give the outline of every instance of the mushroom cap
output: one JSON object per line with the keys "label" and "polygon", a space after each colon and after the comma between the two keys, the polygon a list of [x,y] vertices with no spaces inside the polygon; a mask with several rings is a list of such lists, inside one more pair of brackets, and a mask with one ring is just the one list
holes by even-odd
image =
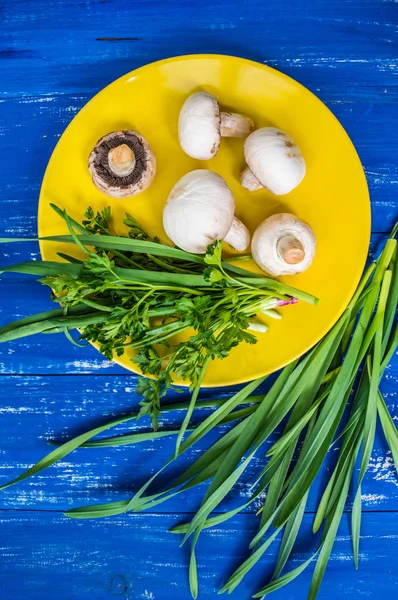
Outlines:
{"label": "mushroom cap", "polygon": [[215,241],[224,239],[231,227],[234,217],[235,202],[232,193],[224,180],[220,175],[208,170],[200,169],[188,173],[179,180],[170,193],[163,212],[163,224],[168,237],[179,247],[186,251],[197,254],[202,254],[206,252],[208,245]]}
{"label": "mushroom cap", "polygon": [[[276,276],[292,274],[296,274],[306,270],[311,264],[314,258],[316,247],[316,242],[314,234],[311,228],[293,215],[288,213],[283,213],[270,216],[261,223],[253,234],[251,247],[254,260],[261,269],[271,275]],[[292,264],[285,261],[280,254],[278,247],[279,243],[284,238],[295,238],[304,252],[304,258],[296,264]]]}
{"label": "mushroom cap", "polygon": [[220,144],[221,137],[220,132],[220,124],[221,120],[219,106],[217,99],[209,93],[205,92],[196,92],[187,98],[181,109],[179,117],[178,132],[180,145],[186,153],[193,158],[201,160],[208,160],[212,158],[217,154]]}
{"label": "mushroom cap", "polygon": [[246,161],[254,175],[264,187],[276,195],[283,195],[288,193],[298,186],[306,174],[306,167],[304,159],[299,149],[291,137],[281,130],[274,127],[264,127],[253,132],[246,139],[244,145],[244,152]]}
{"label": "mushroom cap", "polygon": [[[145,190],[151,184],[156,172],[156,160],[148,143],[143,136],[136,132],[131,130],[124,130],[110,133],[104,136],[99,140],[90,154],[88,162],[89,171],[91,175],[94,185],[102,192],[108,196],[116,198],[122,198],[132,196]],[[121,145],[126,145],[133,151],[135,160],[135,165],[133,170],[126,175],[117,175],[110,167],[108,157],[109,151]]]}

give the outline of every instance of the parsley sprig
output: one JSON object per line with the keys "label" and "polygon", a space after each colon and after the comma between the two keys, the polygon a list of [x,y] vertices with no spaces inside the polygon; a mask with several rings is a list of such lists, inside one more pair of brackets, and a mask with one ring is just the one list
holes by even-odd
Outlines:
{"label": "parsley sprig", "polygon": [[[257,339],[249,328],[267,329],[256,317],[260,313],[279,318],[274,307],[301,299],[315,304],[315,298],[269,278],[258,276],[222,260],[222,241],[210,245],[205,256],[194,255],[162,244],[158,238],[152,238],[132,216],[127,214],[124,222],[129,236],[117,236],[113,230],[110,207],[97,213],[89,206],[81,224],[71,218],[63,209],[53,206],[58,215],[66,222],[70,235],[45,238],[56,243],[64,242],[72,244],[78,255],[60,255],[66,262],[29,262],[3,269],[39,275],[41,284],[51,287],[53,300],[60,308],[0,328],[0,342],[40,332],[64,332],[72,342],[70,329],[79,328],[80,340],[98,344],[102,353],[109,359],[122,356],[129,348],[133,350],[132,360],[149,379],[141,378],[136,389],[142,398],[139,416],[149,415],[154,429],[158,428],[162,400],[176,377],[190,383],[192,398],[177,441],[177,451],[188,425],[207,366],[212,360],[225,358],[235,346],[243,342],[254,344]],[[186,336],[183,341],[175,336],[182,334]]]}

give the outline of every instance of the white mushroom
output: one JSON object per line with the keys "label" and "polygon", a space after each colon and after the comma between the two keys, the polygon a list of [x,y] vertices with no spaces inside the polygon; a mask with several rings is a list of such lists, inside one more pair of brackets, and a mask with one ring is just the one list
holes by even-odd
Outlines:
{"label": "white mushroom", "polygon": [[288,193],[298,186],[305,176],[306,170],[305,162],[300,150],[291,137],[279,129],[272,127],[263,127],[250,134],[245,141],[244,148],[245,158],[248,166],[241,174],[241,185],[251,191],[264,187],[276,195],[283,195]]}
{"label": "white mushroom", "polygon": [[89,169],[94,184],[102,193],[115,198],[122,198],[136,195],[149,187],[155,175],[156,169],[156,160],[147,141],[137,132],[129,130],[113,132],[104,136],[99,140],[90,154],[88,163]]}
{"label": "white mushroom", "polygon": [[163,225],[168,236],[177,246],[188,252],[199,254],[205,253],[208,246],[217,240],[225,240],[238,251],[246,250],[250,242],[250,234],[246,227],[234,216],[235,202],[231,191],[221,176],[209,170],[200,169],[188,173],[179,180],[170,193],[163,212]]}
{"label": "white mushroom", "polygon": [[258,227],[253,235],[251,248],[253,257],[258,266],[264,271],[273,276],[296,274],[306,270],[311,264],[314,258],[316,246],[315,236],[311,228],[292,214],[282,213],[271,216],[264,220]]}
{"label": "white mushroom", "polygon": [[220,112],[218,101],[214,96],[206,92],[197,92],[188,97],[181,110],[179,118],[179,137],[180,145],[187,154],[193,158],[201,160],[209,160],[217,154],[220,145],[221,137],[246,137],[254,128],[253,122],[250,118],[236,113]]}

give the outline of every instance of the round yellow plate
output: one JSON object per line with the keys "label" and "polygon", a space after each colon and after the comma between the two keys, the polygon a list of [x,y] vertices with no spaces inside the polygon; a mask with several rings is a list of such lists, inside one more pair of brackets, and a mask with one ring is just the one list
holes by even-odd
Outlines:
{"label": "round yellow plate", "polygon": [[[87,205],[99,210],[111,205],[115,229],[121,234],[124,214],[128,210],[150,233],[168,241],[162,226],[162,209],[172,186],[189,170],[208,167],[223,176],[236,197],[236,213],[253,231],[264,218],[279,212],[292,212],[312,226],[317,239],[317,253],[313,265],[304,274],[281,278],[285,282],[318,296],[321,302],[316,306],[300,303],[282,308],[283,320],[271,322],[268,333],[258,335],[257,345],[240,344],[226,359],[214,361],[209,367],[204,380],[204,386],[221,386],[245,382],[277,370],[305,352],[326,334],[344,310],[358,283],[366,258],[370,233],[370,207],[366,180],[357,154],[346,132],[325,105],[304,87],[284,74],[263,65],[240,58],[218,55],[193,55],[168,59],[145,66],[122,77],[98,93],[75,117],[61,138],[48,164],[41,191],[39,209],[39,235],[43,236],[65,233],[67,228],[49,206],[51,202],[67,210],[79,222]],[[222,108],[249,115],[258,127],[269,125],[279,127],[292,136],[302,150],[307,166],[307,173],[302,183],[289,195],[277,197],[266,191],[248,192],[239,185],[239,174],[244,166],[243,140],[223,138],[218,156],[207,162],[190,159],[179,146],[177,132],[178,115],[184,100],[195,90],[207,90],[218,98]],[[88,156],[98,139],[109,132],[122,129],[136,129],[148,140],[156,156],[158,168],[155,180],[147,191],[129,199],[117,200],[105,196],[94,187],[87,168]],[[70,252],[71,246],[63,248],[47,243],[41,243],[43,260],[58,260],[57,251]],[[139,372],[127,354],[116,361],[131,371]]]}

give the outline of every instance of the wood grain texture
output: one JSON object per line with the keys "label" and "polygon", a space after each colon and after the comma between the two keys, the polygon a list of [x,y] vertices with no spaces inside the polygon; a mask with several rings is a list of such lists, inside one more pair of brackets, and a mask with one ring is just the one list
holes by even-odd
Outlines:
{"label": "wood grain texture", "polygon": [[274,66],[297,78],[312,89],[323,86],[350,87],[365,85],[397,86],[398,63],[395,44],[398,20],[393,2],[380,0],[330,0],[320,0],[315,3],[298,0],[282,4],[277,0],[259,4],[257,0],[221,0],[217,2],[143,0],[126,3],[122,0],[88,0],[84,2],[40,0],[16,0],[1,5],[2,31],[0,46],[1,58],[8,83],[3,95],[43,94],[96,91],[117,77],[143,64],[169,56],[202,52],[238,55]]}
{"label": "wood grain texture", "polygon": [[[53,449],[47,444],[48,440],[65,440],[120,416],[130,414],[138,408],[138,397],[134,393],[136,377],[99,375],[85,376],[9,376],[0,378],[3,399],[0,411],[0,436],[2,440],[0,458],[0,485],[18,475]],[[171,436],[156,440],[117,448],[79,449],[52,467],[29,480],[0,491],[0,508],[61,510],[86,504],[128,499],[174,453],[175,437]],[[363,511],[398,511],[398,483],[391,456],[382,433],[378,429],[371,462],[362,487]],[[277,433],[260,449],[240,480],[222,505],[222,509],[228,510],[243,504],[250,496],[249,487],[265,464],[265,454],[284,427],[282,423]],[[227,430],[226,426],[207,436],[182,457],[153,486],[153,491],[160,491],[164,484],[194,461],[199,454]],[[193,490],[160,505],[157,512],[190,512],[195,511],[206,489],[205,483],[197,490]],[[315,511],[321,492],[335,463],[339,444],[330,452],[325,467],[315,483],[307,505],[309,511]],[[390,366],[381,389],[394,418],[398,418],[395,396],[398,382],[398,362]],[[110,430],[104,436],[151,430],[147,418],[138,423],[132,422]],[[164,413],[162,428],[177,430],[182,418],[182,413]],[[233,391],[226,390],[203,390],[199,398],[230,397]],[[169,393],[168,402],[187,400],[189,396],[186,390],[183,394]],[[210,410],[202,410],[194,412],[193,425],[209,414]],[[256,512],[264,500],[264,496],[248,508],[248,512]],[[265,382],[260,390],[266,390],[268,386]]]}
{"label": "wood grain texture", "polygon": [[[355,144],[367,175],[372,201],[373,232],[388,232],[398,215],[398,54],[397,50],[398,12],[395,0],[296,0],[260,2],[256,0],[183,1],[67,0],[0,0],[0,200],[2,211],[0,236],[35,236],[37,201],[46,164],[61,134],[76,113],[101,88],[123,74],[148,62],[179,54],[210,52],[238,55],[273,66],[300,81],[321,98],[342,123]],[[85,598],[101,600],[117,596],[144,600],[187,599],[187,550],[179,548],[180,539],[167,533],[167,528],[198,507],[199,495],[193,492],[159,507],[157,514],[132,515],[93,522],[74,522],[63,517],[59,511],[68,507],[126,497],[170,456],[175,440],[165,437],[155,442],[116,449],[80,450],[33,479],[0,492],[1,549],[0,590],[1,599],[75,600]],[[48,452],[47,439],[67,437],[134,409],[138,400],[134,392],[136,377],[104,359],[94,348],[78,349],[61,336],[36,336],[29,339],[0,346],[0,483],[9,479]],[[398,547],[398,482],[380,430],[362,490],[364,509],[359,572],[354,572],[350,552],[348,514],[343,520],[319,598],[325,600],[396,598],[398,586],[395,564]],[[251,511],[202,536],[198,555],[202,598],[216,598],[218,588],[234,566],[246,556],[246,547],[258,520]],[[50,306],[47,290],[26,277],[0,276],[0,324]],[[260,566],[231,597],[237,600],[247,600],[268,575],[277,548],[272,545]],[[398,360],[396,355],[383,380],[382,390],[396,423],[397,417]],[[37,244],[0,246],[0,265],[39,257]],[[247,498],[247,484],[262,465],[261,453],[236,489],[226,500],[222,508],[233,507]],[[287,588],[273,595],[277,600],[305,599],[310,575],[308,571]],[[308,537],[313,515],[306,515],[293,567],[314,547]],[[331,452],[327,468],[316,482],[307,510],[315,509],[319,487],[327,478],[335,456]],[[236,387],[202,391],[202,397],[229,397]],[[193,460],[204,444],[181,459],[181,466]],[[374,253],[386,236],[373,235],[371,248]],[[166,418],[165,425],[177,425],[178,418]]]}
{"label": "wood grain texture", "polygon": [[[180,521],[179,515],[134,515],[87,522],[71,521],[55,512],[51,513],[0,511],[2,567],[0,574],[0,592],[4,599],[24,600],[28,598],[78,600],[85,598],[107,600],[116,597],[128,600],[188,600],[186,562],[188,547],[179,548],[180,537],[167,533],[168,528]],[[395,598],[398,585],[398,574],[394,566],[398,549],[398,513],[389,513],[388,517],[375,513],[364,515],[360,549],[360,565],[358,571],[354,571],[351,555],[348,520],[345,515],[331,558],[319,599],[357,600],[363,597],[374,600]],[[240,515],[221,526],[203,533],[199,541],[197,554],[200,590],[200,598],[213,599],[217,597],[217,591],[234,568],[247,557],[248,544],[256,529],[256,519],[250,515]],[[279,545],[277,540],[256,567],[231,596],[231,600],[247,600],[269,578]],[[288,587],[272,595],[275,600],[300,600],[306,598],[312,571],[310,567]],[[306,515],[294,558],[289,564],[290,569],[298,566],[316,546],[310,532],[312,516]]]}

